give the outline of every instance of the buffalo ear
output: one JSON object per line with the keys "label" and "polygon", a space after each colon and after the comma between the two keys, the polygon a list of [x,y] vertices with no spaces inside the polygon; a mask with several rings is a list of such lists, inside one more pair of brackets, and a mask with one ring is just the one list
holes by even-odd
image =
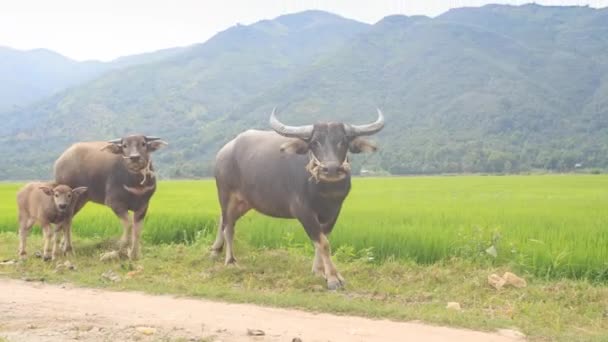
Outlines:
{"label": "buffalo ear", "polygon": [[87,191],[88,188],[86,187],[78,187],[74,189],[73,188],[72,193],[75,195],[80,195]]}
{"label": "buffalo ear", "polygon": [[44,186],[40,186],[39,189],[43,191],[46,195],[51,196],[53,195],[53,189],[49,188],[51,187]]}
{"label": "buffalo ear", "polygon": [[308,152],[309,148],[309,147],[308,143],[300,139],[294,139],[290,141],[285,143],[280,146],[280,151],[284,153],[293,154],[304,154]]}
{"label": "buffalo ear", "polygon": [[118,154],[122,154],[122,147],[118,144],[112,143],[108,143],[108,144],[101,148],[100,151],[107,151],[111,153]]}
{"label": "buffalo ear", "polygon": [[153,152],[163,147],[168,145],[168,143],[162,140],[155,140],[147,143],[148,151]]}
{"label": "buffalo ear", "polygon": [[351,153],[365,153],[374,152],[378,149],[375,143],[364,138],[358,137],[354,139],[349,143],[349,149]]}

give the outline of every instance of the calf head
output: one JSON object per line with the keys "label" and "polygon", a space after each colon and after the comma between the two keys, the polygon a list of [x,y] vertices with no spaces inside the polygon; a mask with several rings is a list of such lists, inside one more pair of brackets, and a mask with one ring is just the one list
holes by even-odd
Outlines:
{"label": "calf head", "polygon": [[350,174],[350,166],[347,156],[348,152],[354,153],[373,152],[378,148],[362,136],[372,135],[380,131],[384,126],[384,118],[382,112],[378,109],[378,117],[375,122],[364,125],[353,125],[341,123],[317,123],[313,125],[299,126],[288,126],[277,120],[274,109],[270,118],[270,125],[279,134],[296,139],[281,145],[281,152],[287,153],[308,154],[310,159],[307,169],[317,181],[334,182],[342,180]]}
{"label": "calf head", "polygon": [[129,171],[135,173],[139,173],[148,168],[150,164],[151,153],[168,144],[159,138],[155,137],[140,135],[131,135],[122,138],[109,141],[107,145],[102,148],[102,151],[107,151],[111,153],[117,154],[122,156],[126,166]]}
{"label": "calf head", "polygon": [[45,186],[41,186],[40,189],[47,195],[53,197],[54,204],[57,210],[62,213],[67,211],[75,202],[76,198],[87,190],[87,187],[80,187],[73,189],[66,185],[58,185],[54,187]]}

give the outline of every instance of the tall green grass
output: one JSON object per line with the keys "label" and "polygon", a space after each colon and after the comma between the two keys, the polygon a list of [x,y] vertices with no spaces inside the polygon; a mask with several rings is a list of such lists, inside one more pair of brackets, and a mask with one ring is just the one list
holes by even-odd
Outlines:
{"label": "tall green grass", "polygon": [[[363,255],[378,262],[388,259],[407,259],[422,263],[433,263],[453,257],[470,259],[485,263],[511,264],[522,270],[549,278],[563,277],[584,278],[596,281],[608,281],[608,176],[544,175],[540,176],[487,176],[419,177],[356,179],[330,240],[335,251],[342,254]],[[144,243],[190,243],[200,237],[215,233],[219,210],[214,182],[210,180],[198,181],[166,181],[159,184],[157,193],[152,200],[143,235]],[[269,218],[251,211],[237,223],[236,239],[257,248],[273,248],[300,245],[308,246],[308,239],[297,221]],[[75,219],[74,228],[77,243],[77,236],[101,238],[119,236],[122,228],[109,209],[90,203]],[[16,212],[14,196],[19,184],[0,184],[0,231],[16,231]],[[485,251],[489,248],[496,250],[496,257]]]}

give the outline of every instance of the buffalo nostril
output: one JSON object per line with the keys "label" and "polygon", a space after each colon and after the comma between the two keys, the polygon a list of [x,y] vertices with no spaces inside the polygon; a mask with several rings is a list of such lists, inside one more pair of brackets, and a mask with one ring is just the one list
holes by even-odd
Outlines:
{"label": "buffalo nostril", "polygon": [[329,175],[335,175],[337,174],[339,169],[339,165],[336,163],[328,163],[328,164],[321,167],[321,170],[324,174]]}
{"label": "buffalo nostril", "polygon": [[64,209],[68,207],[67,206],[66,204],[60,204],[59,207],[60,209]]}
{"label": "buffalo nostril", "polygon": [[130,160],[135,161],[139,161],[141,157],[139,156],[130,156],[130,158],[129,156]]}

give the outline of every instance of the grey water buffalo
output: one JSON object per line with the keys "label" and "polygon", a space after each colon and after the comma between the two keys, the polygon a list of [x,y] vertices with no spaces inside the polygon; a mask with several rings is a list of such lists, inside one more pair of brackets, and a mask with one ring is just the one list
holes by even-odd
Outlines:
{"label": "grey water buffalo", "polygon": [[[59,252],[59,233],[64,231],[64,234],[70,229],[75,205],[79,196],[87,190],[86,186],[73,189],[66,185],[60,185],[50,182],[31,182],[22,187],[17,194],[17,198],[20,242],[19,245],[19,254],[21,258],[25,258],[26,254],[26,242],[28,233],[34,224],[39,223],[43,232],[44,240],[43,257],[45,261],[56,258]],[[51,238],[53,238],[53,242],[52,257],[49,250]],[[55,225],[54,231],[51,225]]]}
{"label": "grey water buffalo", "polygon": [[315,256],[312,269],[314,273],[326,277],[328,289],[336,289],[342,286],[344,281],[332,262],[328,237],[334,227],[343,203],[351,188],[350,165],[346,154],[376,151],[376,145],[361,137],[375,134],[384,127],[384,118],[379,108],[376,122],[363,125],[353,125],[341,123],[320,123],[304,126],[288,126],[277,120],[274,109],[270,117],[270,125],[274,131],[247,130],[226,144],[217,154],[215,164],[215,176],[221,210],[221,215],[216,240],[211,248],[213,255],[218,255],[226,243],[225,264],[234,263],[233,246],[234,227],[237,220],[251,209],[272,217],[298,219],[315,246]]}
{"label": "grey water buffalo", "polygon": [[[106,142],[79,142],[68,148],[56,161],[54,167],[55,180],[59,183],[66,184],[72,187],[87,186],[89,191],[79,198],[74,210],[75,214],[89,201],[105,205],[111,208],[120,219],[123,225],[123,233],[120,243],[121,249],[128,247],[128,256],[132,259],[137,259],[139,255],[139,240],[144,218],[147,212],[149,201],[156,189],[156,180],[151,158],[151,153],[166,145],[160,138],[140,135],[132,135]],[[66,250],[71,250],[71,244],[66,243]],[[128,211],[134,212],[132,220]]]}

